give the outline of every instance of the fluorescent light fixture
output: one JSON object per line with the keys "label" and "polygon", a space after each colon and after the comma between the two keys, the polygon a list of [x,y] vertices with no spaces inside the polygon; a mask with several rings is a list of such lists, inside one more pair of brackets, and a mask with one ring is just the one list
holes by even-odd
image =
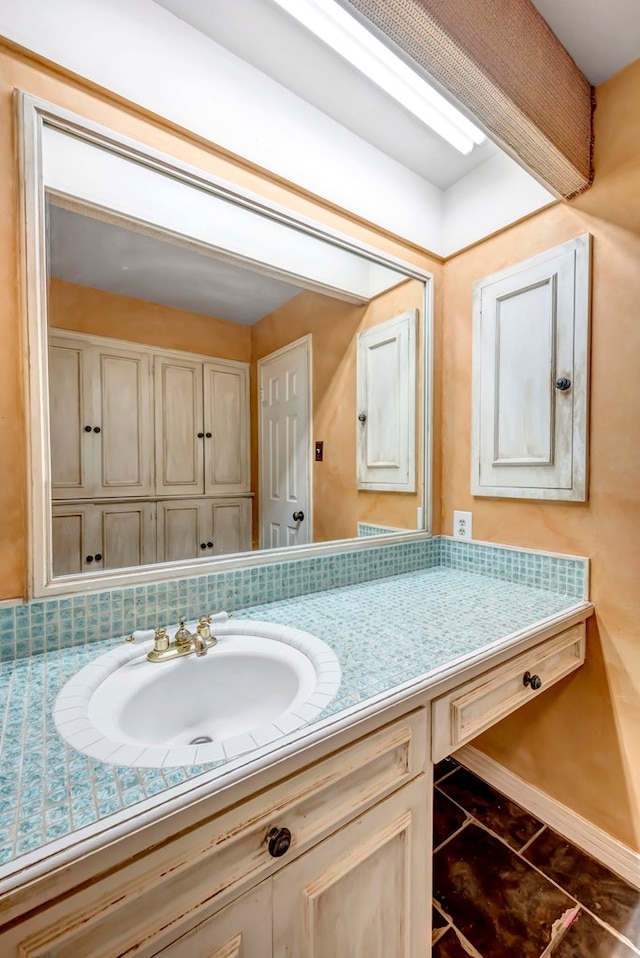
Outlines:
{"label": "fluorescent light fixture", "polygon": [[476,144],[482,144],[486,139],[485,134],[370,32],[356,19],[333,0],[273,0],[284,10],[317,36],[362,73],[463,154],[469,154]]}

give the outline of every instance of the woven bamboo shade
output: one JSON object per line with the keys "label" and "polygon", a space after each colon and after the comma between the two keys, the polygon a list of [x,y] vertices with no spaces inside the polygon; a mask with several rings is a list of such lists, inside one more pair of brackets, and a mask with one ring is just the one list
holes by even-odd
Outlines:
{"label": "woven bamboo shade", "polygon": [[385,39],[407,61],[419,67],[458,99],[489,135],[553,192],[567,198],[589,187],[592,176],[592,88],[530,0],[340,0],[341,4]]}

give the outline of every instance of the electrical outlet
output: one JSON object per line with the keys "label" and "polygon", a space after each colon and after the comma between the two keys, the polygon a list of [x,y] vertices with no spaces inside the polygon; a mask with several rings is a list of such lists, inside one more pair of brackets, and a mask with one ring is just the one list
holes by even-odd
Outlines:
{"label": "electrical outlet", "polygon": [[454,511],[453,516],[453,534],[454,538],[468,540],[472,540],[472,513],[463,511]]}

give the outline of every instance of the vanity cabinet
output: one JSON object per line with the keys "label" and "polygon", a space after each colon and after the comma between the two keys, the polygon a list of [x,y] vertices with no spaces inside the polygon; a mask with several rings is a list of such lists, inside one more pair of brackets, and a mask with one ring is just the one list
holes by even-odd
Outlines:
{"label": "vanity cabinet", "polygon": [[153,494],[153,475],[151,451],[153,447],[151,357],[147,351],[75,337],[52,331],[49,349],[51,480],[53,499],[146,497]]}
{"label": "vanity cabinet", "polygon": [[428,933],[427,910],[424,905],[430,866],[427,805],[421,778],[358,817],[260,885],[197,926],[158,954],[158,958],[316,958],[320,956],[366,956],[372,958],[424,958]]}
{"label": "vanity cabinet", "polygon": [[249,388],[248,367],[244,364],[218,361],[205,363],[177,355],[155,355],[156,492],[159,496],[232,494],[250,491],[249,461]]}
{"label": "vanity cabinet", "polygon": [[53,576],[68,575],[98,569],[118,569],[157,562],[156,535],[156,502],[132,502],[74,503],[54,504],[52,510]]}
{"label": "vanity cabinet", "polygon": [[157,530],[158,534],[158,561],[165,562],[251,550],[251,497],[229,498],[178,499],[158,502]]}

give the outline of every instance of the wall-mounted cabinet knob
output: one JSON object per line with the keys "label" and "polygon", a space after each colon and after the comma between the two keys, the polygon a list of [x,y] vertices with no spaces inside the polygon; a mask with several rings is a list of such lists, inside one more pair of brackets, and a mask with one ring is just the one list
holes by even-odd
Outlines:
{"label": "wall-mounted cabinet knob", "polygon": [[367,419],[367,417],[366,413],[362,412],[358,415],[358,419],[361,423],[365,423]]}
{"label": "wall-mounted cabinet knob", "polygon": [[204,438],[204,433],[202,432],[198,432],[197,434],[197,438],[202,439],[200,438]]}
{"label": "wall-mounted cabinet knob", "polygon": [[84,428],[84,430],[86,433],[90,433],[92,431],[92,427],[90,425],[86,425]]}
{"label": "wall-mounted cabinet knob", "polygon": [[101,432],[101,428],[98,426],[97,426],[93,428],[93,432],[97,434]]}
{"label": "wall-mounted cabinet knob", "polygon": [[205,550],[207,547],[207,546],[206,542],[201,542],[200,545],[201,550]]}
{"label": "wall-mounted cabinet knob", "polygon": [[98,553],[95,556],[95,561],[101,561],[103,557],[102,554]]}
{"label": "wall-mounted cabinet knob", "polygon": [[568,390],[571,386],[571,380],[566,377],[559,377],[555,382],[555,388],[560,391],[564,391]]}
{"label": "wall-mounted cabinet knob", "polygon": [[210,432],[206,432],[205,435],[206,438],[212,438],[212,433]]}
{"label": "wall-mounted cabinet knob", "polygon": [[92,555],[87,555],[85,561],[88,563],[90,563],[94,561],[94,556]]}
{"label": "wall-mounted cabinet knob", "polygon": [[209,548],[213,548],[214,543],[212,541],[208,541],[207,543],[207,547]]}
{"label": "wall-mounted cabinet knob", "polygon": [[289,829],[285,828],[272,828],[267,835],[269,854],[273,857],[280,857],[286,853],[290,847],[292,835]]}
{"label": "wall-mounted cabinet knob", "polygon": [[523,686],[530,686],[532,690],[539,690],[542,685],[542,681],[540,677],[536,674],[531,674],[528,670],[523,677]]}

